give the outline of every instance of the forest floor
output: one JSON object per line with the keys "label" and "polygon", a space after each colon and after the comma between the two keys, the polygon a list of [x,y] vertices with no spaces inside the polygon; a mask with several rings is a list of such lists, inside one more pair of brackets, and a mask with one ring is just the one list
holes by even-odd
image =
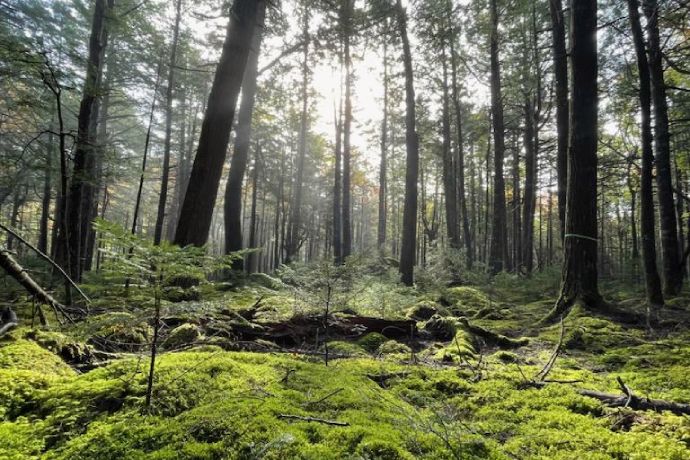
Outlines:
{"label": "forest floor", "polygon": [[[156,459],[344,459],[484,459],[686,459],[690,458],[690,416],[613,406],[581,393],[584,388],[624,396],[618,378],[636,395],[690,404],[690,295],[670,300],[654,330],[595,315],[576,307],[562,322],[542,327],[536,324],[553,306],[559,280],[555,272],[526,279],[503,275],[492,281],[447,288],[431,284],[410,290],[391,282],[395,275],[361,271],[349,283],[332,285],[330,299],[315,285],[301,288],[290,279],[255,275],[241,283],[179,283],[164,289],[160,344],[150,408],[145,407],[153,306],[152,291],[134,286],[125,294],[121,285],[106,287],[94,276],[85,287],[93,299],[89,319],[60,327],[32,327],[30,304],[14,301],[23,323],[0,341],[0,458],[93,459],[151,458]],[[638,288],[610,284],[602,287],[609,302],[632,312],[642,313],[643,296]],[[325,300],[331,309],[328,331],[323,326]]]}

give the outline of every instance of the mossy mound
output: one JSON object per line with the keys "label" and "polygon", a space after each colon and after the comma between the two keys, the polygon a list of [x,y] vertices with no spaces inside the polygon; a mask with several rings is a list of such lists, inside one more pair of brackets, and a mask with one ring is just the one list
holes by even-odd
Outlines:
{"label": "mossy mound", "polygon": [[476,356],[477,346],[475,338],[469,333],[463,329],[459,329],[449,344],[435,352],[434,359],[445,362],[460,362],[469,358],[473,358]]}
{"label": "mossy mound", "polygon": [[278,278],[276,278],[264,273],[253,273],[248,276],[249,281],[253,284],[269,289],[276,291],[278,291],[285,288],[287,286]]}
{"label": "mossy mound", "polygon": [[177,286],[171,286],[163,288],[163,297],[164,299],[174,303],[185,302],[200,301],[202,298],[202,294],[198,287],[192,286],[188,288],[184,288]]}
{"label": "mossy mound", "polygon": [[201,338],[202,333],[198,325],[186,323],[188,324],[183,324],[171,330],[169,334],[163,343],[163,349],[173,350],[184,346],[193,344]]}
{"label": "mossy mound", "polygon": [[451,317],[443,317],[437,314],[424,323],[421,329],[432,337],[439,340],[449,340],[453,338],[458,328],[458,323],[456,319]]}
{"label": "mossy mound", "polygon": [[110,350],[116,350],[135,351],[140,349],[149,343],[153,333],[152,327],[143,320],[128,312],[112,312],[95,316],[82,326],[84,333],[90,336],[89,342],[103,349]]}
{"label": "mossy mound", "polygon": [[406,318],[412,319],[416,321],[426,321],[436,314],[439,314],[446,311],[441,306],[436,303],[432,301],[426,300],[422,300],[412,307],[406,311]]}
{"label": "mossy mound", "polygon": [[469,312],[476,312],[481,310],[490,306],[490,301],[486,294],[475,288],[465,286],[449,287],[445,290],[440,299],[443,304],[448,306],[453,314],[465,314]]}
{"label": "mossy mound", "polygon": [[409,355],[412,350],[408,345],[398,342],[394,340],[388,340],[381,344],[377,350],[377,354],[380,355],[406,354]]}
{"label": "mossy mound", "polygon": [[382,344],[386,343],[389,339],[381,334],[376,332],[366,334],[360,338],[357,342],[357,344],[369,352],[372,353],[376,352]]}

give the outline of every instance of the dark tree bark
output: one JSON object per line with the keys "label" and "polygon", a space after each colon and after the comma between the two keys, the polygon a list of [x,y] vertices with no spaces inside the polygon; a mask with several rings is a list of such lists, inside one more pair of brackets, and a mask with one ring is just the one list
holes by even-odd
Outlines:
{"label": "dark tree bark", "polygon": [[232,9],[222,53],[216,71],[201,129],[198,147],[175,235],[175,244],[182,246],[191,245],[202,246],[207,242],[220,180],[225,159],[238,96],[247,61],[261,0],[235,0]]}
{"label": "dark tree bark", "polygon": [[579,301],[589,308],[601,308],[602,302],[598,288],[597,260],[597,157],[598,128],[597,41],[597,0],[572,0],[571,21],[571,78],[570,136],[568,154],[568,189],[566,217],[566,232],[564,236],[565,252],[562,273],[562,283],[560,296],[555,306],[546,319],[551,320],[565,313],[575,302]]}
{"label": "dark tree bark", "polygon": [[303,15],[303,38],[304,42],[302,68],[302,78],[301,97],[302,107],[300,119],[300,129],[298,141],[297,164],[297,168],[293,192],[293,199],[291,207],[290,225],[288,229],[288,243],[286,263],[294,261],[298,256],[301,244],[302,234],[302,200],[305,162],[307,145],[308,123],[308,101],[309,79],[309,65],[308,58],[309,48],[308,44],[309,38],[309,25],[310,17],[308,8],[305,3]]}
{"label": "dark tree bark", "polygon": [[[233,153],[224,196],[225,251],[225,254],[241,250],[243,246],[241,213],[242,209],[242,186],[246,170],[252,130],[252,119],[257,87],[258,63],[263,33],[265,10],[265,2],[261,2],[257,15],[256,25],[242,85],[242,96],[239,109]],[[234,269],[241,270],[243,264],[241,259],[234,264]]]}
{"label": "dark tree bark", "polygon": [[552,30],[552,41],[555,87],[556,122],[557,128],[557,167],[558,211],[562,238],[565,227],[565,214],[567,198],[568,162],[567,157],[569,133],[568,96],[568,67],[566,47],[566,31],[563,11],[562,0],[549,0]]}
{"label": "dark tree bark", "polygon": [[682,271],[680,265],[680,255],[672,183],[672,176],[670,158],[669,126],[667,101],[658,24],[659,8],[656,0],[643,0],[642,5],[647,21],[648,59],[655,126],[654,144],[656,157],[657,198],[659,203],[662,257],[664,278],[664,293],[669,296],[674,296],[678,294],[682,286]]}
{"label": "dark tree bark", "polygon": [[640,184],[640,213],[642,240],[642,251],[647,300],[652,308],[658,308],[664,304],[660,277],[658,272],[655,236],[656,232],[655,225],[653,189],[653,177],[654,157],[652,143],[651,114],[651,86],[649,68],[642,29],[640,22],[639,7],[638,0],[627,0],[630,22],[637,59],[637,64],[640,82],[639,93],[641,116],[641,134],[642,156]]}
{"label": "dark tree bark", "polygon": [[342,10],[341,24],[343,36],[343,50],[345,69],[345,103],[343,127],[343,148],[342,201],[342,256],[343,260],[352,254],[351,190],[351,141],[352,107],[351,95],[352,91],[351,58],[350,46],[351,38],[352,4],[353,0],[344,0]]}
{"label": "dark tree bark", "polygon": [[503,166],[505,151],[503,101],[502,97],[499,52],[498,26],[499,22],[497,0],[491,0],[490,4],[491,16],[491,41],[490,45],[491,63],[491,99],[494,145],[493,216],[492,223],[491,252],[489,258],[490,273],[496,274],[505,269],[507,258],[507,234],[506,230],[507,220],[505,192],[505,182],[503,172]]}
{"label": "dark tree bark", "polygon": [[383,79],[383,115],[381,127],[381,138],[380,145],[381,149],[379,171],[378,211],[377,244],[380,251],[384,250],[386,240],[387,206],[387,160],[388,138],[388,99],[389,93],[388,86],[389,82],[387,52],[387,44],[386,37],[384,37],[383,50],[383,66],[384,70]]}
{"label": "dark tree bark", "polygon": [[74,162],[72,178],[68,196],[67,219],[70,274],[75,281],[80,281],[84,263],[84,254],[91,223],[88,218],[95,198],[95,180],[97,147],[96,142],[96,126],[98,118],[98,101],[104,65],[104,59],[108,38],[107,18],[114,5],[114,0],[96,0],[95,4],[90,38],[85,82],[79,110],[77,136],[74,155]]}
{"label": "dark tree bark", "polygon": [[457,187],[455,168],[451,146],[450,109],[448,76],[448,72],[445,46],[445,42],[442,46],[441,61],[443,74],[442,89],[443,96],[442,111],[442,175],[445,199],[446,221],[446,227],[450,248],[457,249],[460,247],[458,222]]}
{"label": "dark tree bark", "polygon": [[419,171],[419,142],[416,129],[415,96],[412,59],[407,31],[407,21],[406,12],[402,5],[401,0],[397,0],[396,9],[398,30],[402,43],[405,80],[406,108],[405,124],[406,128],[406,167],[402,238],[400,256],[400,265],[401,281],[408,286],[413,285],[414,279],[415,251],[416,242],[417,220],[418,196],[417,183]]}

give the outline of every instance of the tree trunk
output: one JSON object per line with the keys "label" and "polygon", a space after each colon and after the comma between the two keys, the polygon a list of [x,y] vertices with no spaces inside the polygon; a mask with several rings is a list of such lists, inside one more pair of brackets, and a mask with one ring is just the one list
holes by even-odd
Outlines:
{"label": "tree trunk", "polygon": [[210,93],[200,135],[198,147],[175,235],[175,244],[182,246],[191,245],[201,246],[206,243],[211,225],[213,212],[235,112],[235,108],[248,57],[250,45],[254,31],[260,4],[264,0],[234,0],[223,48]]}
{"label": "tree trunk", "polygon": [[[51,201],[52,187],[51,183],[53,158],[55,152],[54,137],[51,131],[48,142],[48,147],[46,150],[46,158],[43,185],[40,222],[39,227],[38,249],[44,253],[48,253],[48,227]],[[54,123],[51,122],[51,130],[52,132]]]}
{"label": "tree trunk", "polygon": [[68,197],[67,222],[68,229],[70,274],[77,282],[81,279],[87,235],[91,225],[88,218],[95,195],[96,150],[96,126],[98,118],[98,99],[101,83],[108,37],[107,16],[114,6],[114,0],[96,0],[92,23],[84,88],[79,110],[77,136],[75,148],[72,179]]}
{"label": "tree trunk", "polygon": [[388,86],[389,82],[387,52],[387,40],[384,36],[383,51],[383,68],[384,72],[383,77],[384,94],[383,101],[383,115],[381,127],[381,150],[379,172],[378,211],[377,243],[379,251],[383,252],[386,240],[387,186],[387,159],[388,137]]}
{"label": "tree trunk", "polygon": [[661,240],[664,281],[664,293],[669,296],[674,296],[679,293],[682,285],[682,271],[680,267],[680,258],[672,184],[670,157],[669,126],[667,101],[658,24],[658,5],[656,0],[643,0],[643,9],[647,19],[648,61],[651,85],[651,96],[654,110],[655,132],[654,140],[656,159],[657,194],[660,214]]}
{"label": "tree trunk", "polygon": [[528,95],[525,105],[525,130],[524,134],[525,152],[525,174],[524,191],[523,214],[523,229],[521,233],[522,241],[522,253],[520,265],[528,274],[532,272],[533,268],[534,224],[534,216],[536,201],[537,160],[536,155],[537,144],[536,125],[539,119],[535,120],[535,112],[532,101]]}
{"label": "tree trunk", "polygon": [[175,71],[181,15],[181,6],[182,0],[177,0],[176,5],[176,13],[168,67],[168,75],[166,91],[165,120],[165,131],[161,185],[154,234],[154,244],[159,245],[162,238],[167,200],[169,176],[170,170],[170,156],[171,146],[173,109],[172,108],[174,87],[175,83]]}
{"label": "tree trunk", "polygon": [[[243,249],[242,226],[242,186],[246,170],[252,130],[252,120],[257,87],[258,63],[263,33],[265,10],[265,2],[260,2],[252,43],[242,84],[242,96],[239,109],[233,153],[225,191],[224,202],[225,248],[226,254]],[[242,270],[243,260],[239,259],[233,267],[238,270]]]}
{"label": "tree trunk", "polygon": [[558,211],[562,238],[564,234],[565,224],[565,215],[567,198],[568,164],[567,156],[569,135],[568,94],[568,67],[566,45],[566,32],[563,11],[562,0],[549,0],[552,30],[552,41],[555,87],[556,120],[557,134],[557,169]]}
{"label": "tree trunk", "polygon": [[407,33],[407,21],[406,12],[402,5],[401,0],[397,0],[396,6],[398,27],[403,49],[403,59],[405,79],[406,109],[405,123],[406,127],[406,161],[405,192],[400,264],[401,281],[408,286],[413,285],[414,279],[415,251],[416,240],[418,197],[417,183],[419,168],[419,142],[416,130],[415,97],[411,51]]}
{"label": "tree trunk", "polygon": [[491,63],[491,100],[493,124],[494,150],[494,163],[493,220],[489,266],[491,274],[496,274],[505,269],[507,255],[507,234],[506,230],[507,220],[505,193],[505,182],[503,174],[503,166],[505,151],[503,102],[502,97],[499,52],[498,25],[499,21],[498,14],[497,0],[491,0],[490,4],[491,14],[491,41],[490,45]]}
{"label": "tree trunk", "polygon": [[597,41],[597,0],[572,0],[571,25],[571,54],[572,76],[570,122],[570,136],[568,154],[568,188],[566,218],[566,233],[564,237],[565,252],[562,273],[561,293],[555,307],[546,319],[551,320],[563,314],[577,301],[583,302],[586,307],[595,308],[602,306],[598,288],[597,263],[597,155],[598,130]]}
{"label": "tree trunk", "polygon": [[341,143],[342,135],[342,98],[341,103],[337,113],[334,106],[334,123],[336,139],[335,140],[335,152],[333,208],[333,251],[335,264],[343,264],[342,249],[342,192],[341,177],[342,147]]}
{"label": "tree trunk", "polygon": [[656,261],[655,222],[653,190],[653,177],[654,157],[652,145],[651,112],[651,86],[649,68],[640,20],[638,0],[627,0],[629,13],[629,18],[635,47],[640,84],[639,93],[641,116],[641,134],[642,158],[640,184],[640,213],[642,240],[642,252],[647,298],[650,306],[657,308],[664,304],[662,289]]}
{"label": "tree trunk", "polygon": [[460,246],[458,231],[458,209],[456,197],[457,187],[455,168],[451,146],[451,137],[448,80],[448,74],[445,43],[442,46],[441,61],[443,74],[442,89],[443,94],[442,113],[442,174],[445,199],[446,221],[447,233],[450,247],[457,250]]}
{"label": "tree trunk", "polygon": [[[252,249],[256,249],[257,245],[257,240],[256,236],[257,230],[257,205],[258,187],[261,150],[260,144],[257,142],[255,149],[254,168],[252,178],[252,194],[251,201],[250,224],[250,231],[248,244],[248,248]],[[253,273],[256,269],[256,265],[257,253],[252,253],[248,255],[247,273]]]}
{"label": "tree trunk", "polygon": [[308,122],[308,101],[309,79],[309,67],[308,56],[309,48],[308,44],[309,36],[309,25],[310,17],[308,8],[305,3],[303,14],[303,38],[304,42],[302,68],[302,80],[301,95],[302,109],[300,119],[300,129],[298,142],[297,163],[297,168],[294,186],[290,220],[290,225],[288,229],[288,248],[286,262],[289,263],[295,260],[298,256],[301,244],[302,232],[301,212],[305,161],[307,144]]}
{"label": "tree trunk", "polygon": [[351,141],[352,107],[351,95],[352,91],[351,58],[350,48],[351,30],[352,0],[344,0],[341,20],[342,22],[344,49],[343,49],[345,69],[345,106],[343,128],[343,176],[342,183],[343,187],[342,208],[342,256],[343,260],[350,256],[352,251],[351,194]]}

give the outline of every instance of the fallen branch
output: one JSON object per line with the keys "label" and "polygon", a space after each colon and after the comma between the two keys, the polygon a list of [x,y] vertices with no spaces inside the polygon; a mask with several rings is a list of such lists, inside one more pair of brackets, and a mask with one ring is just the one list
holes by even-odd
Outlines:
{"label": "fallen branch", "polygon": [[314,406],[319,404],[323,402],[329,398],[343,391],[345,389],[343,388],[338,388],[338,389],[315,401],[310,401],[305,404],[307,406]]}
{"label": "fallen branch", "polygon": [[337,426],[349,426],[349,423],[345,422],[330,420],[323,419],[311,417],[307,417],[295,415],[285,414],[278,414],[277,418],[284,419],[291,419],[308,422],[313,422],[320,423],[328,425]]}
{"label": "fallen branch", "polygon": [[91,303],[90,299],[78,286],[60,266],[47,255],[31,244],[17,233],[17,232],[6,226],[0,223],[0,228],[11,235],[38,254],[43,259],[53,266],[68,282],[86,301],[87,303]]}
{"label": "fallen branch", "polygon": [[0,266],[32,295],[40,302],[48,305],[53,309],[57,317],[57,313],[61,314],[70,321],[72,320],[65,310],[65,307],[41,287],[37,284],[35,280],[28,275],[26,271],[12,256],[8,250],[0,249]]}
{"label": "fallen branch", "polygon": [[539,373],[533,378],[538,381],[544,381],[552,369],[559,355],[563,342],[565,330],[563,319],[561,316],[560,327],[560,334],[558,342],[551,355],[549,359]]}

